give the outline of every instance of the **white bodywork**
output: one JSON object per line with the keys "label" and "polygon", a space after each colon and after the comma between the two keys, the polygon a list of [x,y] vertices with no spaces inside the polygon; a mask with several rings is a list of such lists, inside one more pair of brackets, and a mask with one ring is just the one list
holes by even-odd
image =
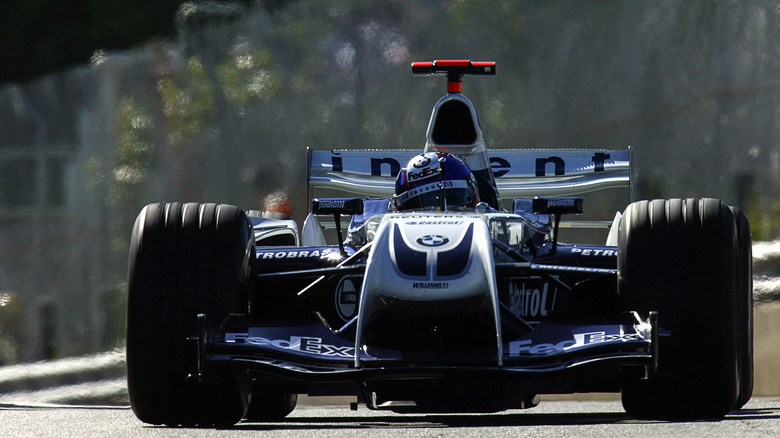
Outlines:
{"label": "white bodywork", "polygon": [[[388,309],[393,303],[426,302],[457,302],[471,299],[483,302],[484,310],[493,315],[496,326],[498,357],[502,358],[498,311],[499,307],[490,232],[484,215],[447,213],[437,214],[387,214],[378,228],[368,260],[361,293],[360,314],[357,324],[356,351],[363,347],[363,337],[366,323],[375,312]],[[418,272],[411,273],[403,267],[410,253],[418,257],[414,264]],[[453,264],[439,268],[441,254],[451,255],[446,260],[456,260]],[[449,307],[448,312],[458,312],[458,306]],[[360,365],[359,353],[356,357],[356,366]],[[424,257],[424,264],[418,263]]]}

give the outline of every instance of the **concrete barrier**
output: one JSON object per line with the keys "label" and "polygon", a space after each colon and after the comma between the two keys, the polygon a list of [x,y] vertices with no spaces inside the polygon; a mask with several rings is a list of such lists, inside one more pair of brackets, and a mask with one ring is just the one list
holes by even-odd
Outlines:
{"label": "concrete barrier", "polygon": [[765,303],[754,306],[754,366],[755,372],[754,395],[771,396],[780,396],[780,303]]}
{"label": "concrete barrier", "polygon": [[27,404],[34,403],[85,404],[89,405],[100,404],[119,405],[128,404],[125,373],[124,349],[117,349],[112,351],[94,355],[0,367],[0,404]]}

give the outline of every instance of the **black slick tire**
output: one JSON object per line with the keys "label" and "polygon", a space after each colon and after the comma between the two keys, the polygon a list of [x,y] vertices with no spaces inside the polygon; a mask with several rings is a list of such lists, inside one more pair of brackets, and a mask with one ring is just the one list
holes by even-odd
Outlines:
{"label": "black slick tire", "polygon": [[126,349],[128,389],[132,409],[140,420],[152,424],[214,426],[236,424],[242,417],[247,407],[247,395],[242,383],[227,372],[213,371],[207,384],[197,377],[197,344],[191,340],[197,335],[197,314],[206,314],[211,324],[219,324],[229,313],[246,312],[246,296],[250,271],[254,258],[254,241],[250,225],[243,211],[233,206],[212,204],[150,204],[140,212],[133,229],[129,259],[128,282],[127,343]]}
{"label": "black slick tire", "polygon": [[649,379],[626,378],[622,390],[622,403],[627,412],[636,418],[669,420],[720,418],[732,410],[737,400],[739,385],[738,375],[736,289],[738,273],[736,225],[729,206],[716,199],[674,199],[635,202],[627,207],[620,224],[618,246],[618,290],[624,310],[634,310],[645,316],[652,310],[657,311],[661,330],[659,338],[659,367]]}

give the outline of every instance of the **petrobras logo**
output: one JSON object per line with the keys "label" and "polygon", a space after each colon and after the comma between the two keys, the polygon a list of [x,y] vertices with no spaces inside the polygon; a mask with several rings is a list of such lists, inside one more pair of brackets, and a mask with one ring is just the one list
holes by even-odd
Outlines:
{"label": "petrobras logo", "polygon": [[338,254],[337,250],[333,250],[328,248],[322,249],[314,249],[308,250],[304,249],[298,250],[282,250],[263,252],[258,252],[258,259],[262,260],[277,259],[315,258],[327,257]]}
{"label": "petrobras logo", "polygon": [[571,254],[578,254],[583,256],[608,257],[614,257],[618,255],[616,250],[601,248],[578,248],[576,247],[571,249]]}
{"label": "petrobras logo", "polygon": [[429,235],[423,236],[417,239],[417,243],[424,246],[433,247],[441,246],[446,244],[449,242],[449,238],[445,236],[439,235],[433,235]]}

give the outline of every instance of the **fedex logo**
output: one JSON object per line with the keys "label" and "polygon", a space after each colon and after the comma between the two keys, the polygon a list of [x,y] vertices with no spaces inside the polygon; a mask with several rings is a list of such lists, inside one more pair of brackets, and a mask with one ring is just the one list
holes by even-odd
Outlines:
{"label": "fedex logo", "polygon": [[434,167],[427,167],[415,172],[408,172],[408,177],[410,181],[418,181],[438,176],[441,172],[441,167],[432,168]]}
{"label": "fedex logo", "polygon": [[296,336],[292,336],[288,339],[271,339],[255,336],[250,336],[245,333],[226,333],[225,338],[225,342],[230,343],[246,343],[258,346],[271,346],[281,349],[290,350],[324,356],[331,356],[347,358],[352,358],[354,354],[354,347],[348,346],[340,346],[323,343],[323,339],[318,337]]}
{"label": "fedex logo", "polygon": [[549,355],[564,352],[576,348],[596,344],[615,342],[640,341],[645,339],[641,333],[621,333],[609,334],[603,331],[574,334],[574,339],[565,340],[561,341],[556,344],[548,343],[532,344],[532,340],[522,340],[509,343],[509,356],[519,356],[523,354],[538,355]]}

